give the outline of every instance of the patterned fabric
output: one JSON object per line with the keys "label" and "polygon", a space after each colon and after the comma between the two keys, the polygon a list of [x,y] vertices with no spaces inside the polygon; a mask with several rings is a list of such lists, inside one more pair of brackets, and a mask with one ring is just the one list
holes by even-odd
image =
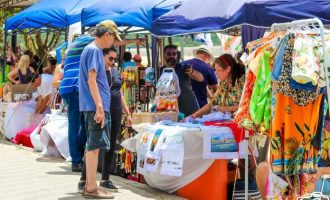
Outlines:
{"label": "patterned fabric", "polygon": [[[303,34],[298,33],[295,40],[294,44],[292,62],[292,79],[296,81],[298,83],[304,84],[312,82],[313,85],[316,85],[318,83],[320,72],[319,60],[317,56],[314,52],[314,48],[317,48],[318,43],[316,39],[313,38]],[[316,49],[315,52],[319,52]]]}
{"label": "patterned fabric", "polygon": [[300,106],[304,106],[308,104],[310,102],[316,100],[319,95],[320,91],[320,90],[319,86],[315,91],[308,91],[296,89],[294,89],[290,87],[290,83],[292,71],[292,59],[293,49],[295,38],[295,34],[291,33],[290,33],[288,37],[288,41],[285,50],[283,61],[283,66],[281,74],[279,78],[278,88],[278,92],[283,94],[287,96],[293,97],[293,99],[294,103]]}
{"label": "patterned fabric", "polygon": [[319,113],[322,108],[322,95],[319,95],[315,102],[310,102],[306,105],[302,107],[295,104],[292,98],[277,92],[276,97],[276,105],[274,113],[274,117],[272,123],[271,135],[272,143],[272,164],[274,173],[282,175],[294,175],[300,173],[315,173],[317,169],[317,165],[319,157],[319,150],[312,144],[318,134],[317,131],[319,120]]}
{"label": "patterned fabric", "polygon": [[269,173],[269,175],[267,179],[265,188],[266,198],[268,199],[277,200],[281,200],[283,196],[283,194],[287,189],[288,184],[281,178],[280,177],[276,175],[270,170]]}
{"label": "patterned fabric", "polygon": [[245,83],[243,92],[241,100],[239,104],[239,107],[234,119],[234,122],[238,124],[246,129],[250,130],[254,130],[254,126],[251,120],[249,109],[250,109],[250,102],[255,81],[256,81],[256,77],[255,76],[251,70],[248,70]]}
{"label": "patterned fabric", "polygon": [[245,76],[240,77],[242,78],[237,79],[235,85],[231,86],[230,87],[227,81],[229,80],[224,81],[220,81],[217,91],[212,100],[213,101],[211,101],[214,106],[234,106],[239,104],[241,97],[245,80]]}

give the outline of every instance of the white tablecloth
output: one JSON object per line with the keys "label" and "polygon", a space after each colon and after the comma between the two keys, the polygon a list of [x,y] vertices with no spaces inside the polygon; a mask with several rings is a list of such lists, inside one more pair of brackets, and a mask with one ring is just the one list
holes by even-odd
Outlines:
{"label": "white tablecloth", "polygon": [[[25,101],[17,103],[15,102],[9,103],[9,104],[7,108],[3,126],[4,130],[5,137],[9,139],[10,139],[14,138],[17,134],[17,133],[30,125],[29,116],[34,113],[37,102],[33,100],[30,101]],[[50,109],[46,109],[45,114],[50,113]],[[35,120],[39,120],[39,116],[38,118],[34,119]]]}
{"label": "white tablecloth", "polygon": [[68,136],[68,120],[66,116],[61,115],[47,114],[45,118],[48,118],[48,123],[42,127],[40,134],[40,138],[42,145],[43,153],[53,156],[58,157],[63,157],[68,161],[72,160],[71,159],[69,151]]}
{"label": "white tablecloth", "polygon": [[36,102],[34,101],[23,101],[25,102],[17,103],[11,103],[8,105],[5,117],[4,124],[4,129],[5,137],[9,139],[11,139],[16,136],[18,132],[25,128],[27,115],[30,113],[34,113]]}
{"label": "white tablecloth", "polygon": [[[184,149],[183,173],[181,177],[162,175],[161,176],[159,167],[157,172],[146,172],[144,176],[147,183],[152,187],[171,193],[176,191],[182,187],[190,183],[197,178],[203,174],[211,165],[215,161],[212,159],[202,159],[203,145],[203,136],[200,128],[191,128],[185,127],[183,133]],[[138,151],[140,144],[140,138],[144,132],[153,129],[165,129],[169,127],[164,125],[158,125],[143,124],[132,127],[139,132],[135,137],[130,139],[126,141],[122,144],[125,148],[130,148],[129,150]],[[132,149],[133,145],[136,147]]]}

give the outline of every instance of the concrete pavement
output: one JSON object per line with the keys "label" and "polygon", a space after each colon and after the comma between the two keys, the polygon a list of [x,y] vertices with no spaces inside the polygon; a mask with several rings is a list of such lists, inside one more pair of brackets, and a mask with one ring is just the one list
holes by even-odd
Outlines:
{"label": "concrete pavement", "polygon": [[[63,161],[64,160],[44,156],[27,148],[15,145],[0,139],[0,200],[76,200],[85,199],[77,193],[77,184],[81,173],[73,173],[70,168],[70,164]],[[116,200],[142,200],[146,199],[165,200],[179,200],[184,199],[174,195],[168,194],[152,188],[146,185],[130,181],[116,176],[112,176],[112,179],[115,185],[119,187],[119,193],[114,193]]]}

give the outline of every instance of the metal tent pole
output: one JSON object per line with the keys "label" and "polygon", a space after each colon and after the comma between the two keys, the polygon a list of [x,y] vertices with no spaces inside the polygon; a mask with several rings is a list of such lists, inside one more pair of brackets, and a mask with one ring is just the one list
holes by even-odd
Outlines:
{"label": "metal tent pole", "polygon": [[245,146],[246,144],[245,149],[245,199],[247,200],[248,198],[248,172],[249,174],[248,169],[249,165],[248,167],[249,160],[248,157],[249,153],[247,152],[249,152],[248,148],[249,142],[249,131],[245,130]]}

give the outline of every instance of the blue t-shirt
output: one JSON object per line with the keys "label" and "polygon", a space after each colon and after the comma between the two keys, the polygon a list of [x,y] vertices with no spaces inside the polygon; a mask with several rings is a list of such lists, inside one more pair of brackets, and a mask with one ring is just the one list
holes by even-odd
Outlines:
{"label": "blue t-shirt", "polygon": [[206,86],[209,85],[216,85],[217,83],[217,79],[214,71],[209,65],[202,61],[196,58],[192,58],[194,59],[184,61],[184,63],[192,65],[193,69],[199,72],[203,75],[204,79],[204,81],[203,82],[199,82],[191,79],[191,85],[196,97],[200,108],[207,104],[207,93]]}
{"label": "blue t-shirt", "polygon": [[81,56],[79,70],[79,103],[80,111],[96,111],[96,107],[89,88],[88,83],[88,72],[94,70],[96,71],[97,75],[96,80],[100,95],[102,100],[103,106],[104,111],[109,112],[110,108],[110,99],[111,101],[110,88],[107,79],[105,68],[105,64],[102,50],[96,46],[94,42],[92,42],[84,48]]}

